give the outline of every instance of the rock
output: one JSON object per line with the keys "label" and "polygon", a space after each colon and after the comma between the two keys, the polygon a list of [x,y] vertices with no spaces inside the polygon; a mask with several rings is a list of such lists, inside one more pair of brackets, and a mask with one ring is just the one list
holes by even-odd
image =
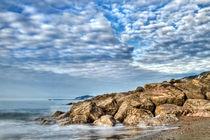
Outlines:
{"label": "rock", "polygon": [[55,118],[56,118],[60,116],[60,115],[66,113],[61,111],[57,111],[50,117]]}
{"label": "rock", "polygon": [[168,104],[183,105],[183,104],[185,100],[185,95],[181,90],[177,88],[173,85],[172,84],[167,82],[162,82],[164,83],[157,83],[149,84],[145,85],[145,90],[144,92],[140,94],[140,97],[149,99],[150,100],[157,106],[163,104]]}
{"label": "rock", "polygon": [[206,94],[206,99],[209,100],[210,100],[210,92],[206,92],[205,96]]}
{"label": "rock", "polygon": [[142,127],[147,126],[156,126],[167,125],[172,124],[178,121],[178,118],[173,114],[167,114],[163,115],[157,115],[157,116],[153,118],[145,119],[139,122],[139,126],[144,126]]}
{"label": "rock", "polygon": [[182,116],[184,112],[184,109],[180,106],[179,106],[172,104],[162,104],[164,105],[157,106],[155,110],[155,116],[159,115],[163,115],[163,116],[168,114],[172,114],[178,117]]}
{"label": "rock", "polygon": [[72,119],[72,123],[75,124],[79,124],[92,123],[93,121],[94,120],[90,120],[88,117],[90,116],[86,115],[75,115]]}
{"label": "rock", "polygon": [[109,97],[103,100],[95,101],[96,105],[103,109],[104,113],[108,115],[114,115],[118,109],[119,108],[116,100],[114,99],[116,98]]}
{"label": "rock", "polygon": [[124,122],[123,121],[127,114],[127,112],[130,106],[128,102],[126,101],[122,103],[118,111],[115,115],[114,118],[120,122]]}
{"label": "rock", "polygon": [[32,119],[29,121],[41,121],[45,120],[45,117],[40,117]]}
{"label": "rock", "polygon": [[135,95],[129,95],[126,99],[121,105],[118,110],[118,111],[115,115],[114,117],[115,119],[120,121],[121,123],[126,116],[127,112],[129,109],[135,107],[133,108],[144,109],[151,111],[152,113],[154,109],[154,104],[149,100],[145,98],[140,98],[137,94]]}
{"label": "rock", "polygon": [[67,118],[70,116],[70,111],[68,111],[64,113],[59,116],[58,115],[58,120],[62,119]]}
{"label": "rock", "polygon": [[70,102],[65,105],[73,105],[75,103],[72,102]]}
{"label": "rock", "polygon": [[96,125],[101,126],[114,126],[116,123],[115,118],[114,120],[113,116],[109,115],[103,115],[105,116],[101,116],[100,119],[99,119],[93,122],[95,123],[92,124]]}
{"label": "rock", "polygon": [[189,110],[191,112],[196,112],[203,111],[207,110],[205,111],[210,111],[210,102],[209,100],[201,99],[188,99],[183,106],[184,108]]}
{"label": "rock", "polygon": [[130,108],[127,112],[126,118],[124,119],[123,124],[128,125],[135,125],[140,124],[138,123],[144,119],[148,119],[153,117],[153,115],[149,110],[141,109],[134,108]]}
{"label": "rock", "polygon": [[204,112],[191,113],[187,114],[187,116],[192,117],[210,117],[210,112],[208,111],[202,111]]}
{"label": "rock", "polygon": [[188,99],[184,104],[183,108],[188,112],[191,113],[187,115],[190,116],[198,116],[202,117],[201,116],[203,117],[210,116],[210,102],[209,100],[199,99]]}
{"label": "rock", "polygon": [[144,90],[144,88],[140,86],[136,88],[135,92],[143,92]]}
{"label": "rock", "polygon": [[205,96],[202,90],[203,90],[202,82],[201,84],[199,81],[200,80],[190,80],[192,81],[188,81],[184,83],[179,83],[173,84],[177,87],[183,91],[186,95],[187,99],[205,99]]}
{"label": "rock", "polygon": [[73,124],[73,122],[71,118],[70,117],[66,117],[66,118],[58,120],[58,125],[60,126],[64,126]]}
{"label": "rock", "polygon": [[46,119],[42,121],[41,124],[44,125],[52,125],[56,123],[56,120],[52,119]]}
{"label": "rock", "polygon": [[83,102],[81,102],[75,103],[72,107],[70,111],[70,116],[72,119],[74,124],[75,123],[91,123],[100,118],[104,113],[102,109],[99,107],[95,105],[97,104],[87,101]]}

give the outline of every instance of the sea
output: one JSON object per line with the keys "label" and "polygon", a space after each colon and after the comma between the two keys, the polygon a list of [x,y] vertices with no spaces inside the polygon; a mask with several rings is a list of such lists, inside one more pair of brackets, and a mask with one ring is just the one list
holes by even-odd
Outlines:
{"label": "sea", "polygon": [[0,100],[0,140],[74,140],[78,140],[107,139],[138,139],[144,136],[148,135],[152,135],[161,131],[170,129],[174,129],[176,128],[167,126],[151,127],[140,127],[142,126],[133,127],[123,126],[121,123],[113,127],[104,127],[89,125],[81,125],[59,126],[57,124],[51,125],[41,125],[41,122],[31,121],[36,118],[46,116],[52,115],[56,110],[64,111],[68,111],[71,106],[65,104],[72,102],[77,102],[74,100],[49,100]]}

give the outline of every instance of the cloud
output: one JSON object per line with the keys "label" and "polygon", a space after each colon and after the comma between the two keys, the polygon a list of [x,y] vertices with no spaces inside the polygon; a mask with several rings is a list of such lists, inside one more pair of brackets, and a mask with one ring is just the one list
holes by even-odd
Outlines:
{"label": "cloud", "polygon": [[29,1],[25,0],[17,2],[13,0],[9,1],[3,0],[1,5],[5,5],[4,7],[0,6],[0,65],[5,66],[11,66],[24,69],[29,69],[39,71],[46,71],[73,76],[92,77],[131,77],[140,73],[149,73],[152,71],[159,73],[185,73],[199,71],[209,70],[210,62],[210,50],[209,46],[210,28],[209,2],[204,0],[200,1],[184,0],[168,0],[164,1],[160,0],[117,1],[113,0],[108,1],[64,0],[59,1],[53,0],[45,0],[41,2]]}
{"label": "cloud", "polygon": [[[121,34],[121,40],[126,43],[134,46],[132,66],[142,69],[156,71],[166,73],[187,73],[197,71],[202,71],[209,70],[210,60],[210,56],[209,43],[208,39],[210,34],[209,26],[210,28],[210,22],[209,7],[205,1],[193,1],[187,0],[185,1],[175,0],[173,1],[167,1],[163,2],[153,1],[144,1],[136,2],[136,8],[129,9],[129,16],[127,21],[123,20],[117,20],[120,22],[126,21],[123,23],[125,30]],[[205,4],[205,6],[201,7],[200,8],[199,4]],[[125,5],[121,7],[130,7]],[[142,5],[147,8],[143,9]]]}
{"label": "cloud", "polygon": [[[86,7],[79,11],[69,8],[60,13],[52,14],[48,14],[38,11],[41,10],[36,7],[19,4],[23,9],[23,13],[19,13],[7,11],[1,12],[0,17],[3,29],[0,30],[0,44],[1,48],[4,48],[0,61],[1,65],[11,65],[19,68],[32,69],[38,71],[46,71],[63,74],[64,73],[74,76],[93,77],[106,76],[104,75],[115,76],[119,72],[117,71],[118,67],[125,67],[124,65],[128,64],[132,57],[131,55],[133,48],[123,43],[117,38],[115,36],[109,21],[104,17],[103,13],[99,11],[95,8],[95,4],[90,2]],[[54,4],[55,1],[48,1],[47,2]],[[70,4],[67,0],[62,2]],[[114,71],[111,69],[117,69]]]}

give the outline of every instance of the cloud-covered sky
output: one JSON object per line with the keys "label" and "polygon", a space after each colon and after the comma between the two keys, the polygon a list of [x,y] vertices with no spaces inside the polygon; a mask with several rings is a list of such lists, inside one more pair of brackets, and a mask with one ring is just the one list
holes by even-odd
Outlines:
{"label": "cloud-covered sky", "polygon": [[[171,77],[177,77],[194,73],[210,70],[210,0],[58,0],[0,0],[0,82],[2,91],[0,95],[12,94],[11,96],[18,91],[29,94],[41,93],[51,96],[50,91],[53,95],[58,94],[85,94],[82,89],[86,90],[89,93],[119,91],[133,88],[146,82],[154,82]],[[10,90],[15,86],[17,90]],[[97,91],[97,87],[101,89]]]}

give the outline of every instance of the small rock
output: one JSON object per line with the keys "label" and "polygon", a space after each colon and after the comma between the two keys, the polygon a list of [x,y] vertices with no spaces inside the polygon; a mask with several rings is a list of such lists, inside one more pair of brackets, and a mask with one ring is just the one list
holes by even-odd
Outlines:
{"label": "small rock", "polygon": [[52,119],[47,119],[43,120],[41,124],[44,125],[52,125],[56,123],[56,121]]}
{"label": "small rock", "polygon": [[205,96],[206,94],[206,99],[209,100],[210,100],[210,92],[206,92]]}
{"label": "small rock", "polygon": [[69,102],[71,103],[67,103],[66,105],[73,105],[73,102]]}
{"label": "small rock", "polygon": [[101,116],[100,119],[99,119],[93,122],[95,123],[92,124],[96,125],[101,126],[110,126],[110,127],[115,125],[116,123],[115,119],[110,115],[103,115],[105,116]]}
{"label": "small rock", "polygon": [[66,113],[61,111],[57,111],[50,117],[55,118],[56,118],[60,116],[60,115]]}
{"label": "small rock", "polygon": [[62,119],[66,118],[70,116],[70,111],[64,113],[59,116],[58,115],[58,119]]}
{"label": "small rock", "polygon": [[140,86],[136,88],[135,92],[143,92],[144,90],[144,88]]}

